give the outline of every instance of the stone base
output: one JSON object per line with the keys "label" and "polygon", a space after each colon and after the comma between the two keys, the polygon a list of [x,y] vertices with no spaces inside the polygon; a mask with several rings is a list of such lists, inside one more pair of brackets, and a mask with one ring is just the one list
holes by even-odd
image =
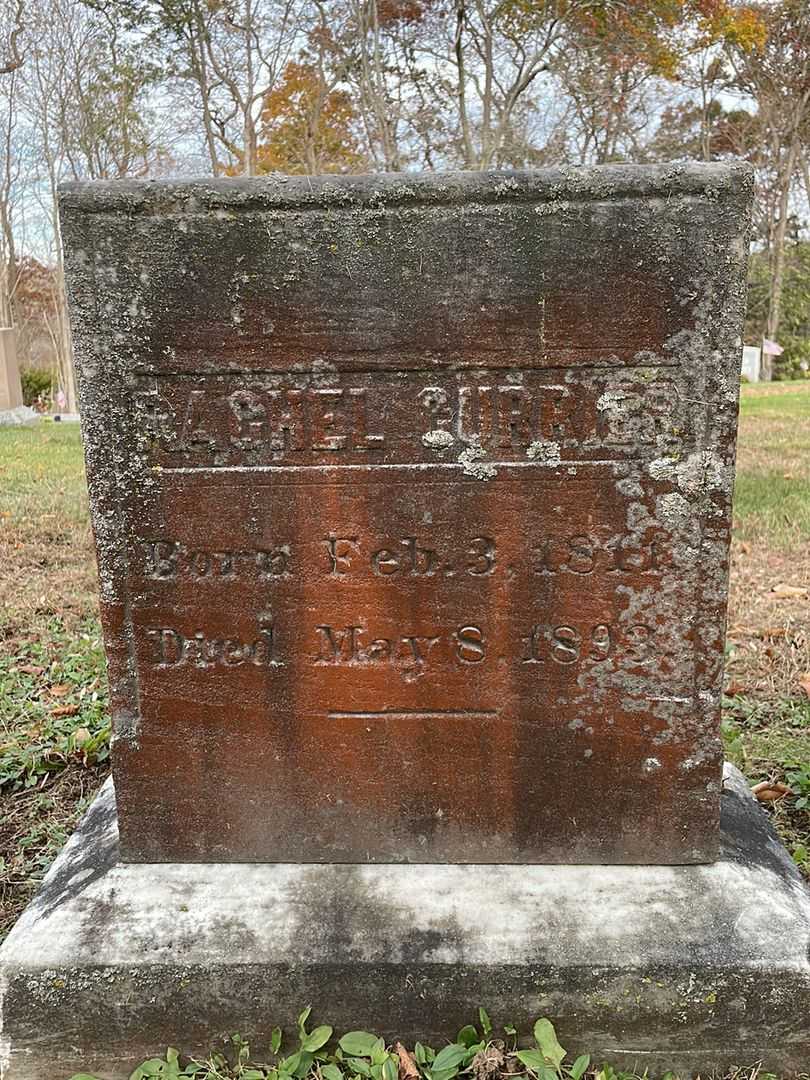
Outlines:
{"label": "stone base", "polygon": [[35,410],[28,406],[22,405],[8,410],[0,410],[0,426],[19,426],[40,420],[40,415]]}
{"label": "stone base", "polygon": [[297,1011],[312,1002],[314,1021],[441,1045],[485,1005],[494,1019],[528,1032],[536,1016],[552,1017],[564,1047],[640,1071],[681,1073],[762,1062],[770,1070],[789,1074],[810,1067],[810,895],[738,772],[727,773],[723,803],[723,859],[709,866],[215,865],[117,865],[117,826],[113,787],[105,787],[0,951],[0,1076],[5,1080],[60,1080],[85,1069],[107,1080],[124,1078],[139,1060],[169,1045],[202,1055],[217,1035],[240,1031],[261,1060],[277,1023],[292,1033]]}

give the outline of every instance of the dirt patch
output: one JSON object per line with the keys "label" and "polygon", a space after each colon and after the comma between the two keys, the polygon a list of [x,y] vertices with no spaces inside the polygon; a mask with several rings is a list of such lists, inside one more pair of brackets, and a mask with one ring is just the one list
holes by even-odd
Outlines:
{"label": "dirt patch", "polygon": [[[800,675],[810,672],[810,546],[803,552],[788,553],[770,548],[764,543],[734,541],[733,545],[728,630],[730,648],[726,666],[727,683],[732,693],[782,700],[793,697],[798,701],[809,700],[799,681]],[[808,596],[780,596],[772,590],[782,584],[808,588]]]}

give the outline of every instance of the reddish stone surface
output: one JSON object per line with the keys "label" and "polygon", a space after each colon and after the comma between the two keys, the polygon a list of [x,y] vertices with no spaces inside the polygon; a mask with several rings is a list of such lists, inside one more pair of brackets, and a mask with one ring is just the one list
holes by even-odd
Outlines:
{"label": "reddish stone surface", "polygon": [[61,201],[116,729],[114,760],[123,856],[130,861],[702,862],[717,855],[721,756],[718,723],[750,177],[741,167],[695,167],[447,176],[72,186]]}

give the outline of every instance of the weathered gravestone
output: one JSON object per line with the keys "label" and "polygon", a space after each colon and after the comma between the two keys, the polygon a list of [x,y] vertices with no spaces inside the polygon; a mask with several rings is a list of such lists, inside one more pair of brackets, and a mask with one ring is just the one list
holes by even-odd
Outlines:
{"label": "weathered gravestone", "polygon": [[166,1040],[198,1048],[219,1028],[245,1031],[261,1051],[273,1024],[309,1000],[336,1024],[420,1035],[450,1034],[482,1001],[509,1020],[551,1013],[570,1044],[637,1065],[688,1068],[756,1059],[794,1066],[807,1051],[807,928],[808,902],[789,859],[740,790],[721,796],[720,695],[750,176],[741,166],[683,166],[518,173],[70,186],[62,210],[114,716],[118,843],[110,791],[101,798],[4,950],[9,1080],[45,1077],[38,1062],[74,1060],[45,1031],[67,1032],[89,1059],[127,1063]]}
{"label": "weathered gravestone", "polygon": [[123,854],[128,861],[707,862],[718,854],[721,750],[718,717],[725,611],[747,187],[732,188],[724,174],[673,173],[663,194],[659,175],[633,171],[569,179],[540,175],[327,183],[317,195],[305,184],[157,185],[75,190],[64,202],[85,434],[117,727],[115,774]]}

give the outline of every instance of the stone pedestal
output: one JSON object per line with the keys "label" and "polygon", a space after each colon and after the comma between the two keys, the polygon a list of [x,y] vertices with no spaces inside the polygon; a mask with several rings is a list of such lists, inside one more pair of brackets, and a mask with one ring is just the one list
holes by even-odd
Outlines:
{"label": "stone pedestal", "polygon": [[293,1031],[295,1014],[310,1001],[317,1021],[440,1044],[485,1005],[494,1018],[528,1032],[535,1016],[549,1016],[568,1050],[657,1075],[670,1068],[681,1075],[761,1061],[772,1071],[801,1070],[810,1062],[810,894],[738,772],[727,770],[722,801],[722,858],[707,866],[622,866],[207,864],[119,865],[116,817],[113,787],[106,786],[0,951],[1,1080],[60,1080],[84,1069],[110,1080],[123,1080],[138,1061],[168,1044],[202,1054],[216,1033],[241,1032],[262,1058],[276,1023]]}
{"label": "stone pedestal", "polygon": [[19,369],[17,360],[16,341],[16,330],[12,328],[0,328],[0,412],[15,410],[23,406],[23,400]]}

